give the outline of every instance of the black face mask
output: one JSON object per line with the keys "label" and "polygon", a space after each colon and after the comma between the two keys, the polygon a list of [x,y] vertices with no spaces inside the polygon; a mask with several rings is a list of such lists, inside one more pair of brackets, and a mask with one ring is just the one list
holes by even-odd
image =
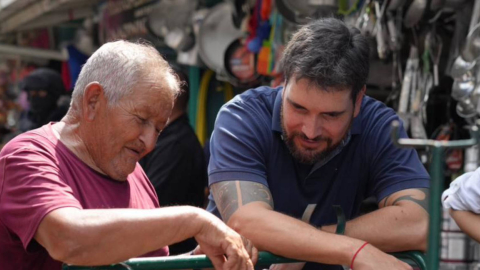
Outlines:
{"label": "black face mask", "polygon": [[49,117],[56,108],[57,107],[56,103],[56,99],[50,93],[43,97],[38,96],[30,97],[29,96],[30,108],[28,115],[29,119],[34,122],[38,126],[42,126],[48,122]]}

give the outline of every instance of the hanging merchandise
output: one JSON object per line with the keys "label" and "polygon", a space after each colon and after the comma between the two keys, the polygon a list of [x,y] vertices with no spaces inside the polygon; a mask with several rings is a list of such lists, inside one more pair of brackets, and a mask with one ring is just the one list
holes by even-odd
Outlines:
{"label": "hanging merchandise", "polygon": [[226,3],[220,3],[211,9],[204,19],[200,27],[200,31],[198,43],[199,45],[199,54],[203,62],[216,73],[218,77],[224,80],[228,80],[229,77],[225,68],[225,54],[230,44],[243,36],[243,32],[234,26],[232,20],[232,8],[230,4]]}
{"label": "hanging merchandise", "polygon": [[193,48],[195,41],[194,32],[192,26],[192,18],[198,5],[198,1],[186,0],[163,0],[156,4],[150,13],[147,20],[147,28],[156,36],[164,39],[166,45],[179,52],[184,52]]}
{"label": "hanging merchandise", "polygon": [[255,0],[227,0],[233,7],[233,12],[232,17],[233,23],[235,27],[240,29],[244,20],[248,15],[248,10],[250,10],[250,7],[254,5],[250,2],[255,2]]}
{"label": "hanging merchandise", "polygon": [[236,40],[230,44],[225,53],[225,68],[227,72],[233,79],[233,84],[235,85],[248,87],[249,86],[257,83],[258,81],[259,75],[256,71],[255,63],[255,54],[249,51],[245,45],[241,40]]}
{"label": "hanging merchandise", "polygon": [[336,14],[339,8],[337,0],[276,0],[275,3],[278,10],[281,15],[287,20],[292,23],[299,24],[305,24],[312,18],[328,17]]}
{"label": "hanging merchandise", "polygon": [[399,103],[398,113],[404,124],[405,129],[408,130],[410,123],[410,114],[411,102],[414,98],[415,92],[417,85],[417,77],[419,66],[418,49],[412,45],[410,49],[410,55],[407,61],[404,78],[403,79],[402,86]]}
{"label": "hanging merchandise", "polygon": [[[445,153],[445,162],[448,175],[451,175],[460,172],[463,168],[464,160],[463,149],[447,149]],[[442,125],[435,129],[431,136],[434,140],[441,141],[453,141],[459,139],[458,128],[456,124],[451,120],[447,123]],[[468,161],[468,155],[466,152],[465,157],[465,165]],[[474,161],[478,160],[478,158]]]}
{"label": "hanging merchandise", "polygon": [[376,17],[375,31],[376,31],[375,35],[377,44],[377,49],[378,55],[380,59],[386,59],[387,55],[389,51],[388,43],[388,34],[386,26],[384,25],[384,21],[385,13],[388,2],[389,1],[384,1],[381,7],[379,2],[375,0],[374,4]]}
{"label": "hanging merchandise", "polygon": [[148,32],[147,25],[148,15],[155,4],[155,1],[137,0],[109,0],[104,1],[100,9],[99,32],[99,37],[100,44],[110,41],[121,39],[130,40],[141,38],[147,38]]}
{"label": "hanging merchandise", "polygon": [[408,8],[404,18],[404,23],[405,27],[410,28],[418,24],[422,18],[425,12],[425,10],[427,6],[427,0],[413,0]]}
{"label": "hanging merchandise", "polygon": [[478,168],[479,164],[479,157],[480,153],[479,149],[479,145],[475,145],[471,147],[470,147],[465,150],[465,157],[464,172],[472,172],[476,170]]}
{"label": "hanging merchandise", "polygon": [[254,53],[259,54],[263,46],[263,42],[269,38],[270,33],[271,29],[271,25],[269,19],[270,13],[266,13],[271,11],[271,2],[266,0],[258,0],[255,5],[254,10],[249,29],[249,36],[247,39],[247,45],[248,49]]}
{"label": "hanging merchandise", "polygon": [[458,101],[456,110],[458,115],[466,119],[468,123],[473,123],[480,113],[480,83],[476,81],[480,76],[480,68],[477,64],[477,59],[480,55],[480,48],[479,44],[480,36],[480,1],[475,1],[467,37],[464,47],[456,59],[453,65],[450,73],[454,80],[451,95],[454,99]]}

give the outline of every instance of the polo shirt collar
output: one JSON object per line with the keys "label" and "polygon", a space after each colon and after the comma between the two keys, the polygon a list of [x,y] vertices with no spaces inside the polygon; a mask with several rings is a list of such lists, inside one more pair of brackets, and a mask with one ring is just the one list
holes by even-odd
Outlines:
{"label": "polo shirt collar", "polygon": [[274,104],[273,110],[272,125],[272,130],[275,131],[282,133],[281,120],[281,109],[282,101],[283,87],[280,87],[280,89],[277,94]]}
{"label": "polo shirt collar", "polygon": [[[273,110],[272,125],[271,129],[274,131],[282,133],[281,122],[281,112],[282,96],[284,88],[280,86],[280,89],[277,94],[274,104]],[[359,114],[353,121],[352,126],[350,132],[353,135],[361,134],[362,129],[361,124],[363,116],[362,113],[362,109]],[[362,103],[362,108],[363,106],[363,101]]]}

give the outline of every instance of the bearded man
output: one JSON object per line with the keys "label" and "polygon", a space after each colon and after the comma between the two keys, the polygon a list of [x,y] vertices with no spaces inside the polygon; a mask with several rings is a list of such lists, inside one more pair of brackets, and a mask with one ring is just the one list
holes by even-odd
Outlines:
{"label": "bearded man", "polygon": [[[310,22],[295,33],[287,45],[281,62],[285,77],[284,87],[275,88],[261,87],[247,91],[223,106],[218,115],[210,144],[209,183],[212,193],[208,210],[222,217],[227,224],[252,241],[257,248],[283,256],[309,262],[295,267],[306,269],[343,269],[338,265],[348,265],[355,269],[411,269],[406,265],[381,251],[425,250],[428,226],[428,213],[426,209],[428,198],[429,176],[414,150],[396,148],[390,138],[391,123],[400,119],[391,108],[365,95],[369,66],[369,45],[358,29],[350,28],[338,19],[329,18]],[[333,205],[341,206],[347,218],[345,236],[335,235],[336,217]],[[371,196],[375,197],[379,209],[359,217],[361,201]],[[401,137],[408,137],[402,126]]]}

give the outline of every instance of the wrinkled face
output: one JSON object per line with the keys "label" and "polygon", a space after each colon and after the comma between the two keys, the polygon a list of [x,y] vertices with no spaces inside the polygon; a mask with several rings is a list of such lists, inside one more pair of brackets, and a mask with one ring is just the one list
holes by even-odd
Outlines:
{"label": "wrinkled face", "polygon": [[347,135],[354,118],[359,114],[363,92],[358,94],[355,105],[351,98],[351,91],[348,89],[343,90],[331,89],[324,90],[318,89],[306,79],[301,79],[297,81],[292,78],[286,86],[283,93],[282,108],[282,125],[283,137],[290,151],[296,160],[302,163],[309,164],[313,164],[323,159],[336,149],[341,142]]}
{"label": "wrinkled face", "polygon": [[107,106],[105,98],[101,101],[98,117],[95,117],[94,130],[88,149],[97,167],[103,172],[112,178],[121,181],[126,180],[127,176],[134,171],[137,162],[154,148],[157,139],[161,131],[165,127],[171,112],[173,104],[173,96],[165,90],[160,90],[149,86],[123,97],[118,103],[113,106]]}

